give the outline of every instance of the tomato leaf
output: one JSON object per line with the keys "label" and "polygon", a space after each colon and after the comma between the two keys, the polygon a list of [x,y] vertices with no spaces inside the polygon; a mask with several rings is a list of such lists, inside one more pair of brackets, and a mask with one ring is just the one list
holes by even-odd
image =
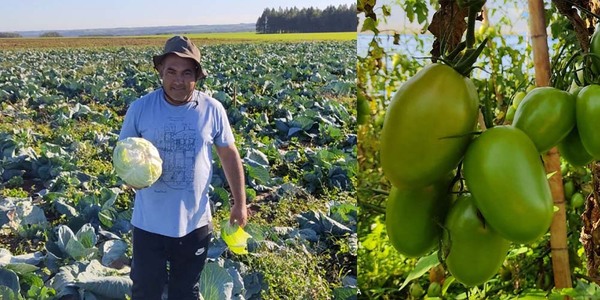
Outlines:
{"label": "tomato leaf", "polygon": [[439,263],[437,251],[425,257],[420,258],[417,263],[415,267],[407,277],[402,285],[399,290],[402,290],[409,282],[422,276],[432,268],[438,265]]}
{"label": "tomato leaf", "polygon": [[364,22],[362,27],[361,32],[367,31],[371,31],[378,35],[379,31],[377,28],[377,21],[371,18],[366,18]]}
{"label": "tomato leaf", "polygon": [[389,5],[383,5],[382,7],[382,11],[384,16],[387,17],[391,15],[391,9]]}
{"label": "tomato leaf", "polygon": [[442,288],[442,295],[446,295],[446,293],[451,284],[456,281],[455,277],[451,276],[448,276],[444,281]]}
{"label": "tomato leaf", "polygon": [[519,255],[524,254],[530,251],[530,248],[528,247],[520,247],[522,248],[514,249],[512,250],[508,253],[507,258],[508,259],[515,257]]}

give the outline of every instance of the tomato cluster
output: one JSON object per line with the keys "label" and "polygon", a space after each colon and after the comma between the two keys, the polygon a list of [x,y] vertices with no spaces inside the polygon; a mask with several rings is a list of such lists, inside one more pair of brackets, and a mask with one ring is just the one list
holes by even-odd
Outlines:
{"label": "tomato cluster", "polygon": [[479,285],[496,274],[506,257],[510,243],[531,243],[546,233],[551,223],[554,209],[547,177],[540,154],[558,145],[568,161],[578,166],[600,156],[600,136],[593,134],[593,119],[600,115],[600,86],[588,86],[575,95],[550,87],[536,88],[520,96],[513,108],[514,121],[512,125],[496,126],[476,135],[479,104],[477,92],[472,82],[448,66],[434,63],[424,68],[400,87],[387,109],[382,131],[380,159],[384,174],[393,187],[387,201],[386,212],[387,231],[391,242],[400,253],[412,257],[424,255],[440,245],[447,269],[456,279],[466,285]]}
{"label": "tomato cluster", "polygon": [[582,88],[577,88],[569,93],[550,87],[536,88],[526,95],[515,114],[514,126],[523,130],[532,138],[540,152],[546,151],[551,147],[557,145],[560,153],[565,160],[574,166],[583,166],[600,157],[600,137],[597,133],[597,128],[594,122],[600,115],[600,85],[593,84]]}

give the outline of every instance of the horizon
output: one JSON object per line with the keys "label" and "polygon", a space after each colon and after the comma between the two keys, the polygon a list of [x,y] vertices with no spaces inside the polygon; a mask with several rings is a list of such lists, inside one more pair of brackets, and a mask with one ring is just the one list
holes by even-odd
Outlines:
{"label": "horizon", "polygon": [[175,27],[179,27],[202,26],[222,26],[241,25],[256,24],[251,22],[249,23],[244,23],[222,24],[198,24],[176,25],[166,25],[144,26],[118,27],[93,28],[64,29],[44,30],[33,30],[11,31],[0,31],[1,32],[17,33],[34,32],[41,32],[45,31],[48,32],[55,31],[59,32],[64,31],[74,31],[97,30],[112,30],[125,29],[148,28],[152,28]]}
{"label": "horizon", "polygon": [[[294,7],[303,8],[314,7],[322,10],[329,6],[349,5],[356,4],[347,0],[328,0],[324,1],[314,0],[263,0],[245,1],[241,0],[215,1],[176,0],[168,3],[171,8],[175,4],[188,14],[176,14],[174,9],[172,14],[165,14],[164,2],[153,0],[137,0],[123,1],[113,0],[80,2],[76,0],[66,0],[58,2],[25,0],[6,0],[2,3],[7,9],[0,21],[0,32],[55,31],[128,28],[189,26],[255,24],[265,8],[289,8]],[[197,14],[188,12],[198,12]]]}

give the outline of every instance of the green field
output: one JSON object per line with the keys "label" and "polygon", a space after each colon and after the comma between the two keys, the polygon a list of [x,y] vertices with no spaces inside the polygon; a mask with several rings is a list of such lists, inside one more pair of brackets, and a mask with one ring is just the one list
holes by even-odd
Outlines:
{"label": "green field", "polygon": [[[129,36],[121,36],[83,37],[29,38],[0,38],[0,49],[4,50],[17,49],[62,48],[81,48],[118,47],[129,46],[140,47],[153,46],[162,47],[167,38],[173,36],[173,34],[165,35]],[[256,43],[267,42],[293,42],[316,41],[347,41],[356,40],[357,36],[355,32],[304,33],[291,34],[257,34],[253,32],[231,32],[229,33],[199,33],[187,35],[199,45],[207,45],[241,43],[250,42]]]}

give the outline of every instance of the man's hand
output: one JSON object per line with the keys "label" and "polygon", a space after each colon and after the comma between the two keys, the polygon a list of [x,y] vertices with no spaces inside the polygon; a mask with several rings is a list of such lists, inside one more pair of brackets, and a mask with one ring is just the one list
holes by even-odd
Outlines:
{"label": "man's hand", "polygon": [[233,224],[238,224],[239,226],[244,227],[247,223],[247,209],[245,205],[235,205],[231,207],[230,218],[230,224],[235,225]]}

